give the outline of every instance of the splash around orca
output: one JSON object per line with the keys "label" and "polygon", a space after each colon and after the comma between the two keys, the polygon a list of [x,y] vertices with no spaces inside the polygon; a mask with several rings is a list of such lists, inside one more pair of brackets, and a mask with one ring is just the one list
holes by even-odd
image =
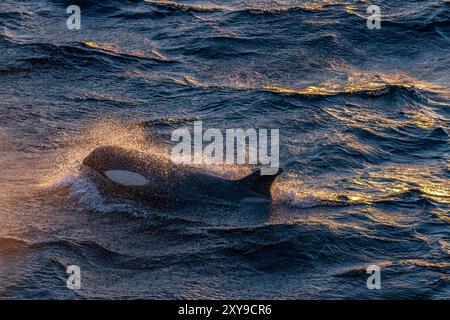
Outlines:
{"label": "splash around orca", "polygon": [[260,169],[239,180],[229,180],[195,168],[183,165],[177,165],[165,157],[154,156],[135,150],[122,148],[114,146],[102,146],[96,148],[83,160],[82,165],[89,169],[91,179],[105,192],[111,195],[117,195],[145,202],[164,201],[193,201],[212,198],[230,200],[242,200],[248,198],[253,198],[270,201],[271,197],[270,189],[277,176],[283,171],[280,167],[274,175],[261,175]]}

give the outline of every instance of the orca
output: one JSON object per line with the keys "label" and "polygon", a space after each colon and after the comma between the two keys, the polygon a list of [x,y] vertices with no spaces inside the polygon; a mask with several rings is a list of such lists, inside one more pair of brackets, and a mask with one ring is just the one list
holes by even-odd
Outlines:
{"label": "orca", "polygon": [[280,167],[274,175],[262,175],[259,169],[244,178],[236,180],[230,180],[196,168],[185,165],[176,165],[166,157],[144,153],[133,149],[129,149],[113,146],[102,146],[96,148],[83,160],[82,165],[88,169],[94,182],[100,186],[103,191],[109,194],[123,196],[141,201],[148,202],[165,200],[170,202],[175,201],[193,201],[205,199],[243,200],[247,198],[255,198],[270,201],[271,197],[270,189],[277,176],[283,171]]}

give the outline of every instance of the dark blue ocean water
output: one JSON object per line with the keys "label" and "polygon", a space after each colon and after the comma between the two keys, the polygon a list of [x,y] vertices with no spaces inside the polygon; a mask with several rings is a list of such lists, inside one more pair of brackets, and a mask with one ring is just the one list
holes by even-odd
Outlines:
{"label": "dark blue ocean water", "polygon": [[[450,74],[450,3],[443,1],[323,1],[236,1],[125,1],[2,0],[0,12],[0,297],[33,299],[76,298],[170,298],[397,299],[450,299],[450,168],[449,164]],[[211,128],[280,128],[281,161],[285,171],[272,190],[274,199],[271,204],[246,203],[194,204],[175,208],[157,208],[103,195],[91,182],[80,174],[80,162],[94,147],[108,143],[158,154],[169,151],[171,130],[182,127],[192,127],[194,119]],[[82,290],[75,291],[66,288],[66,266],[79,265],[82,273]],[[382,14],[381,30],[369,30],[365,24],[369,4],[379,4]],[[69,31],[66,26],[68,4],[81,6],[81,30]],[[366,268],[373,263],[381,267],[381,290],[368,290]],[[204,168],[229,177],[240,177],[250,172],[250,167]]]}

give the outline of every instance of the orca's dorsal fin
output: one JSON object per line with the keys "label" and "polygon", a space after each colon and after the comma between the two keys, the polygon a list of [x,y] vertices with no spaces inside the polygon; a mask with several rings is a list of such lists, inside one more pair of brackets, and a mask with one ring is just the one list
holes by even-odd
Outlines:
{"label": "orca's dorsal fin", "polygon": [[240,184],[246,185],[254,192],[262,196],[269,198],[271,197],[270,190],[273,183],[275,179],[283,170],[279,168],[273,175],[261,175],[261,169],[257,169],[251,174],[241,179],[237,180]]}

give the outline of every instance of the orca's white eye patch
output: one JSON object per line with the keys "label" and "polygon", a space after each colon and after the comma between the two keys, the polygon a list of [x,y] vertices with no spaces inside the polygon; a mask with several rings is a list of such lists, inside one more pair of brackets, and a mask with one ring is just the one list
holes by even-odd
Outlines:
{"label": "orca's white eye patch", "polygon": [[114,182],[127,186],[140,186],[147,185],[149,182],[145,177],[137,173],[129,171],[123,170],[107,170],[109,171],[105,171],[105,176]]}

